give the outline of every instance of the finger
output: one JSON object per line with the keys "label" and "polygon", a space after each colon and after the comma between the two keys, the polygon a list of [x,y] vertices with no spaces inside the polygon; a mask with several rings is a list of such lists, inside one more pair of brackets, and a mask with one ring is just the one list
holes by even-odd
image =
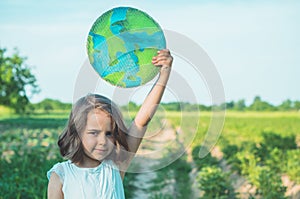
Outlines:
{"label": "finger", "polygon": [[163,51],[159,51],[157,55],[158,56],[171,56],[170,53],[170,52]]}
{"label": "finger", "polygon": [[173,57],[170,55],[167,56],[163,55],[161,56],[156,56],[152,58],[152,61],[166,60],[173,60]]}
{"label": "finger", "polygon": [[153,60],[152,63],[152,64],[157,65],[162,65],[167,64],[171,62],[172,62],[171,59],[164,58],[164,59]]}
{"label": "finger", "polygon": [[152,61],[156,62],[164,60],[167,60],[169,58],[167,57],[163,57],[165,56],[161,57],[158,57],[152,60]]}
{"label": "finger", "polygon": [[172,61],[171,59],[162,59],[164,60],[157,61],[153,61],[152,64],[156,66],[165,66],[163,65],[170,66],[171,65]]}
{"label": "finger", "polygon": [[159,55],[152,58],[152,60],[156,61],[157,60],[168,59],[172,59],[172,56],[170,55],[165,54],[167,55]]}
{"label": "finger", "polygon": [[166,53],[170,54],[170,53],[169,49],[161,49],[163,50],[159,50],[158,53],[163,52],[161,53]]}

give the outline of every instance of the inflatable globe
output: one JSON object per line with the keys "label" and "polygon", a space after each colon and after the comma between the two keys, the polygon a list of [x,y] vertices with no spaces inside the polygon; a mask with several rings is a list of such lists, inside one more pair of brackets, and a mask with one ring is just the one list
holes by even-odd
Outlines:
{"label": "inflatable globe", "polygon": [[87,41],[87,49],[89,60],[91,64],[99,76],[113,85],[126,88],[134,87],[142,85],[153,79],[159,73],[159,68],[154,66],[151,62],[152,61],[152,57],[157,55],[157,51],[166,47],[166,41],[162,30],[158,23],[146,13],[134,8],[128,7],[117,7],[106,12],[95,21],[89,33]]}

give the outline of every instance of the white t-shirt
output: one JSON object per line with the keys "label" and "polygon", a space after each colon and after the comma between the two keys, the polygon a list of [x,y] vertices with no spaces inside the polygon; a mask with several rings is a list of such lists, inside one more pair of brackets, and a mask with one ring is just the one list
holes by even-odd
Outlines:
{"label": "white t-shirt", "polygon": [[81,168],[72,163],[70,160],[64,162],[55,164],[47,173],[48,180],[50,179],[51,173],[54,172],[59,176],[61,181],[63,185],[62,190],[64,194],[64,199],[94,199],[98,198],[111,199],[125,199],[123,185],[121,176],[119,171],[117,167],[112,160],[103,160],[101,164],[94,168]]}

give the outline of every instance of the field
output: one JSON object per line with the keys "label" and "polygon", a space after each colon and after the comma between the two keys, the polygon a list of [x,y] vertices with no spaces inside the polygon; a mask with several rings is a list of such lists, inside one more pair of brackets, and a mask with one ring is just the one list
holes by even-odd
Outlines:
{"label": "field", "polygon": [[[210,123],[212,113],[206,112],[200,114],[200,119],[192,112],[181,113],[177,112],[161,112],[154,117],[149,129],[148,137],[142,144],[141,153],[151,150],[156,152],[159,147],[163,152],[160,158],[146,157],[158,168],[157,164],[161,163],[161,168],[147,174],[143,173],[136,174],[131,172],[126,175],[124,182],[127,198],[139,198],[143,195],[148,198],[271,198],[299,197],[300,171],[300,154],[299,150],[300,138],[300,112],[227,112],[223,130],[213,150],[204,158],[199,158],[199,150]],[[47,181],[46,173],[56,161],[61,161],[56,143],[59,135],[67,121],[68,113],[53,113],[26,116],[10,115],[0,115],[0,152],[1,156],[0,169],[0,198],[46,198]],[[142,161],[135,161],[129,171],[138,170],[144,166]],[[161,132],[168,132],[173,139],[166,137],[158,143],[154,138],[162,138]],[[141,181],[146,181],[142,187]]]}

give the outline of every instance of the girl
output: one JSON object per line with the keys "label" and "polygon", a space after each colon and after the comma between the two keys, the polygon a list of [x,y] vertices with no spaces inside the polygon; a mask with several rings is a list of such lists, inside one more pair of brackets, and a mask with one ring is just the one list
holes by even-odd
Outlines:
{"label": "girl", "polygon": [[74,105],[70,114],[68,123],[65,129],[59,138],[58,144],[60,148],[61,155],[69,160],[55,164],[47,173],[49,181],[48,188],[48,199],[71,198],[107,198],[120,199],[125,198],[122,181],[130,162],[138,148],[146,131],[147,125],[153,116],[164,92],[170,73],[173,59],[169,51],[165,49],[158,52],[157,56],[153,57],[152,62],[154,65],[160,67],[160,73],[159,77],[143,103],[129,129],[125,127],[120,111],[114,103],[107,98],[100,95],[90,94],[78,100]]}

